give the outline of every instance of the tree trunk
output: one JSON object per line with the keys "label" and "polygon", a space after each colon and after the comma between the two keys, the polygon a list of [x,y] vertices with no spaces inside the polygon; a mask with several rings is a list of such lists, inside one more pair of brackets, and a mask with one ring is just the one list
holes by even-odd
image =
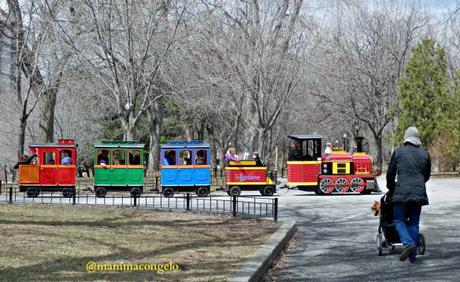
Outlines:
{"label": "tree trunk", "polygon": [[262,128],[258,128],[257,130],[258,134],[256,135],[258,135],[256,147],[259,154],[261,158],[265,160],[264,158],[265,154],[265,146],[264,146],[266,131],[265,133],[265,129]]}
{"label": "tree trunk", "polygon": [[379,134],[373,134],[377,150],[376,159],[375,163],[377,167],[380,171],[382,170],[383,158],[383,141],[381,133]]}
{"label": "tree trunk", "polygon": [[133,113],[131,110],[130,112],[127,117],[127,118],[122,117],[120,118],[121,120],[123,131],[123,140],[126,141],[131,141],[135,140],[135,125],[133,121],[134,120]]}
{"label": "tree trunk", "polygon": [[45,142],[50,143],[54,142],[54,129],[55,113],[55,109],[57,98],[57,90],[51,89],[46,91],[42,97],[42,101],[40,103],[40,120],[39,124],[40,132],[39,134],[41,141]]}
{"label": "tree trunk", "polygon": [[149,126],[149,136],[150,144],[149,155],[148,170],[152,170],[155,171],[159,170],[160,166],[160,145],[161,131],[163,119],[163,115],[161,103],[158,99],[147,111],[147,118]]}
{"label": "tree trunk", "polygon": [[24,153],[25,140],[25,136],[27,124],[27,117],[25,117],[25,106],[20,120],[20,130],[18,138],[18,161]]}

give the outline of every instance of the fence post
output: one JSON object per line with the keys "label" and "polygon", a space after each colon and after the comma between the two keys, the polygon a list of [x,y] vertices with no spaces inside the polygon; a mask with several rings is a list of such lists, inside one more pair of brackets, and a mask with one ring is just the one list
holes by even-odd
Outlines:
{"label": "fence post", "polygon": [[235,218],[237,211],[236,212],[237,205],[237,197],[235,196],[233,196],[233,201],[232,199],[233,203],[233,215]]}
{"label": "fence post", "polygon": [[133,206],[136,207],[137,205],[137,196],[134,192],[133,196],[134,200],[133,198]]}
{"label": "fence post", "polygon": [[0,196],[2,194],[2,190],[3,188],[2,184],[2,180],[0,180]]}
{"label": "fence post", "polygon": [[11,187],[13,186],[9,187],[9,203],[12,204],[13,200],[13,187]]}
{"label": "fence post", "polygon": [[275,200],[274,207],[274,222],[277,222],[278,218],[278,198],[273,199]]}
{"label": "fence post", "polygon": [[72,204],[75,205],[76,205],[76,187],[74,187],[73,190]]}
{"label": "fence post", "polygon": [[186,210],[189,211],[190,209],[190,195],[188,192],[186,195]]}
{"label": "fence post", "polygon": [[158,177],[159,176],[155,175],[155,187],[156,191],[159,191],[158,186]]}

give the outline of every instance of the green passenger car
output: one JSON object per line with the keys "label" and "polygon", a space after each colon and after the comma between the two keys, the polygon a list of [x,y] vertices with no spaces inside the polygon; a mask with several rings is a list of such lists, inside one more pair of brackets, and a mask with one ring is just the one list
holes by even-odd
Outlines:
{"label": "green passenger car", "polygon": [[144,148],[145,144],[141,144],[131,141],[104,141],[100,144],[94,144],[94,190],[97,197],[104,197],[108,191],[129,191],[132,196],[138,196],[142,193],[144,184]]}

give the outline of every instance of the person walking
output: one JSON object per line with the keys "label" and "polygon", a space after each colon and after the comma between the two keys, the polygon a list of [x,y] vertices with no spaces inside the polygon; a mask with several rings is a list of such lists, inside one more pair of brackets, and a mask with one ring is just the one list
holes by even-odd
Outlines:
{"label": "person walking", "polygon": [[431,169],[431,161],[428,153],[425,149],[419,148],[421,144],[417,128],[413,127],[408,127],[405,133],[404,145],[394,150],[390,162],[387,173],[387,186],[394,205],[394,223],[402,244],[405,248],[400,256],[400,261],[405,261],[408,257],[412,263],[416,262],[416,254],[417,244],[419,240],[419,225],[422,206],[429,204],[425,183],[429,180]]}

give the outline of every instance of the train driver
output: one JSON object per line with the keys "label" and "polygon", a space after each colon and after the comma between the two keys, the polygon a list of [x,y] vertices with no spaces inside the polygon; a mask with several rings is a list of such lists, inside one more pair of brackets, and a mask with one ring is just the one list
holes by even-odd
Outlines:
{"label": "train driver", "polygon": [[302,160],[302,156],[300,148],[300,144],[296,143],[292,144],[289,150],[288,156],[288,160],[291,161],[295,161]]}

